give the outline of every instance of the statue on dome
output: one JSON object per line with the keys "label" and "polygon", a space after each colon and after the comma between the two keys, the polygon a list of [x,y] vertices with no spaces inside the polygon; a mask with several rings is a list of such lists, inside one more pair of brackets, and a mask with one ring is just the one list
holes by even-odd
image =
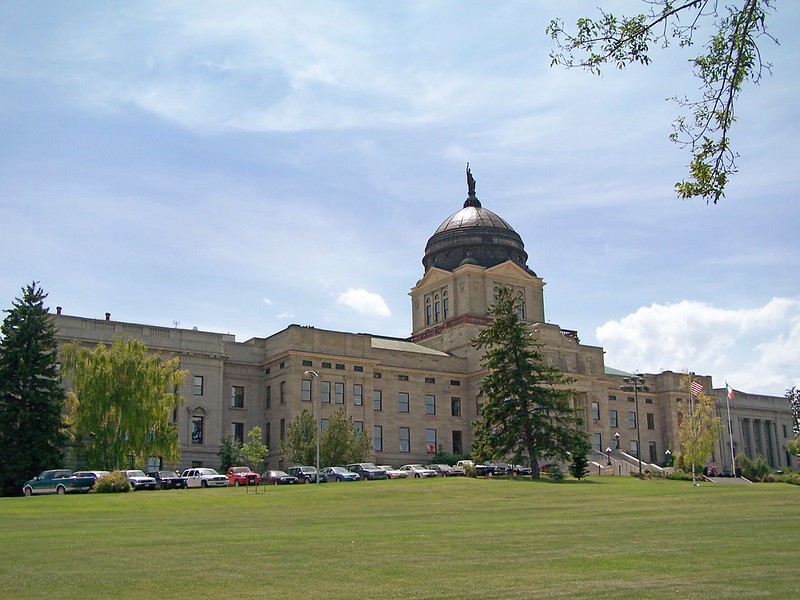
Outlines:
{"label": "statue on dome", "polygon": [[472,175],[469,162],[467,162],[466,169],[467,180],[468,186],[468,197],[474,197],[476,192],[475,193],[476,182]]}

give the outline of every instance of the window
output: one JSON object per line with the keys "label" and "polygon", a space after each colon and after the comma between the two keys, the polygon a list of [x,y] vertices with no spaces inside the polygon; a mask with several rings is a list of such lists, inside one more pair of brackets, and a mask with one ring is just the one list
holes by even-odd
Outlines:
{"label": "window", "polygon": [[525,302],[524,295],[522,291],[517,291],[517,315],[520,320],[525,320]]}
{"label": "window", "polygon": [[283,361],[279,363],[279,369],[284,369],[285,367],[285,361]]}
{"label": "window", "polygon": [[443,315],[445,320],[448,319],[449,315],[449,301],[448,292],[444,290],[443,295]]}
{"label": "window", "polygon": [[192,418],[192,424],[191,443],[194,445],[200,445],[204,444],[204,417],[199,415],[193,415]]}
{"label": "window", "polygon": [[410,429],[407,427],[399,427],[399,444],[400,452],[405,453],[410,452]]}
{"label": "window", "polygon": [[373,409],[376,411],[382,411],[382,390],[373,390]]}
{"label": "window", "polygon": [[231,406],[235,408],[244,408],[244,386],[232,386],[231,401]]}
{"label": "window", "polygon": [[309,360],[302,360],[302,366],[306,367],[312,367],[313,365],[313,361]]}
{"label": "window", "polygon": [[271,386],[268,385],[266,389],[266,408],[271,408],[272,396],[271,390]]}
{"label": "window", "polygon": [[639,451],[638,444],[637,440],[631,440],[630,445],[630,454],[638,458],[639,455]]}
{"label": "window", "polygon": [[345,370],[345,365],[340,363],[336,363],[338,364],[335,364],[335,369],[338,370]]}
{"label": "window", "polygon": [[610,427],[615,428],[619,427],[618,426],[618,419],[617,410],[609,410],[609,415]]}
{"label": "window", "polygon": [[635,402],[635,397],[628,397],[627,400],[632,403]]}
{"label": "window", "polygon": [[425,377],[424,382],[427,384],[434,384],[436,381],[434,377]]}
{"label": "window", "polygon": [[374,372],[373,374],[373,378],[376,379],[380,379],[382,378],[382,374],[378,372]]}
{"label": "window", "polygon": [[323,432],[327,430],[329,425],[329,419],[323,418],[320,422],[320,426],[321,432]]}
{"label": "window", "polygon": [[646,400],[645,398],[645,403],[648,404],[653,404],[653,399],[651,398],[647,398]]}
{"label": "window", "polygon": [[401,381],[409,381],[409,376],[407,375],[398,375],[398,380]]}
{"label": "window", "polygon": [[382,430],[382,426],[374,426],[373,431],[373,447],[376,452],[383,452]]}
{"label": "window", "polygon": [[285,381],[281,381],[279,385],[279,400],[281,405],[285,404],[286,400],[286,383]]}
{"label": "window", "polygon": [[204,391],[204,376],[194,375],[193,391],[193,395],[198,396],[202,396]]}
{"label": "window", "polygon": [[436,293],[434,303],[434,320],[437,322],[441,321],[441,306],[440,297]]}
{"label": "window", "polygon": [[425,312],[425,325],[427,326],[431,325],[432,321],[432,308],[431,299],[427,297],[426,301]]}
{"label": "window", "polygon": [[303,379],[301,383],[301,400],[305,402],[310,402],[311,400],[312,387],[312,383],[310,379]]}
{"label": "window", "polygon": [[334,402],[337,404],[344,404],[344,382],[334,382]]}
{"label": "window", "polygon": [[286,423],[285,418],[281,418],[280,421],[280,441],[283,442],[285,441],[286,427]]}
{"label": "window", "polygon": [[457,417],[461,417],[461,399],[457,397],[453,397],[451,400],[451,415]]}
{"label": "window", "polygon": [[238,422],[231,422],[231,434],[235,443],[240,445],[244,443],[244,423]]}
{"label": "window", "polygon": [[435,395],[429,395],[431,394],[425,396],[425,411],[427,415],[436,415],[436,404]]}
{"label": "window", "polygon": [[332,363],[323,361],[321,364],[321,367],[324,368],[330,369],[331,368],[331,364]]}
{"label": "window", "polygon": [[450,380],[450,385],[455,386],[460,386],[461,383],[460,380]]}
{"label": "window", "polygon": [[363,403],[363,384],[353,384],[353,404],[360,407]]}
{"label": "window", "polygon": [[363,372],[363,366],[357,365],[356,364],[353,368],[354,372]]}
{"label": "window", "polygon": [[363,421],[354,421],[353,424],[353,428],[357,435],[359,435],[363,433],[363,428],[364,424]]}
{"label": "window", "polygon": [[331,403],[331,389],[330,382],[326,381],[320,382],[321,388],[321,402],[326,403]]}
{"label": "window", "polygon": [[655,429],[654,420],[654,414],[652,413],[647,413],[646,415],[647,429],[649,430],[653,430]]}
{"label": "window", "polygon": [[594,432],[593,449],[599,452],[603,452],[602,439],[602,434],[598,432]]}
{"label": "window", "polygon": [[616,401],[616,399],[617,399],[615,395],[610,395],[608,399],[610,400],[608,401]]}
{"label": "window", "polygon": [[405,392],[398,392],[398,412],[403,413],[409,413],[409,394]]}
{"label": "window", "polygon": [[636,412],[634,411],[629,411],[628,414],[628,427],[634,430],[637,426]]}
{"label": "window", "polygon": [[600,421],[600,410],[599,403],[597,402],[591,402],[591,407],[592,419],[596,421]]}
{"label": "window", "polygon": [[657,450],[656,446],[656,442],[651,441],[649,444],[649,462],[654,464],[658,462]]}
{"label": "window", "polygon": [[436,429],[426,429],[426,450],[428,454],[435,454],[437,449],[437,436]]}
{"label": "window", "polygon": [[452,450],[453,454],[457,455],[461,455],[463,453],[462,436],[462,432],[455,429],[452,433]]}
{"label": "window", "polygon": [[267,447],[270,448],[271,446],[271,424],[272,423],[268,422],[265,425],[265,442]]}

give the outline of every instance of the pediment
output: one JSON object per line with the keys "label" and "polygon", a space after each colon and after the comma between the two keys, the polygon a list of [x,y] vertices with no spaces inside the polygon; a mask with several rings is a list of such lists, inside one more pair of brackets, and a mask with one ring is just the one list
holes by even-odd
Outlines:
{"label": "pediment", "polygon": [[434,286],[439,283],[446,280],[452,279],[452,273],[448,271],[434,267],[427,271],[423,277],[415,284],[415,289],[423,287]]}
{"label": "pediment", "polygon": [[508,260],[500,264],[487,269],[487,274],[518,278],[521,277],[528,279],[539,279],[515,263],[511,260]]}

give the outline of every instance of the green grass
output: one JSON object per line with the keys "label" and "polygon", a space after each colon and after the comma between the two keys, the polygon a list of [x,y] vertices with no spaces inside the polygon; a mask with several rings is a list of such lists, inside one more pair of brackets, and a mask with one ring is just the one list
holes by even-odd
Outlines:
{"label": "green grass", "polygon": [[442,479],[270,487],[257,494],[239,488],[0,499],[0,597],[17,598],[254,598],[427,598],[450,599],[595,598],[800,598],[800,487],[781,484],[694,487],[687,482],[610,477],[558,483],[504,480]]}

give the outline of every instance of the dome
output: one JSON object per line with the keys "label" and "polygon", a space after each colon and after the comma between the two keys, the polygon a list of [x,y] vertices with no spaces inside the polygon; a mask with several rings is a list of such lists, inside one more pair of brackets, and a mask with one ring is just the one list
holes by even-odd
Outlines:
{"label": "dome", "polygon": [[527,254],[524,249],[524,244],[520,236],[506,221],[490,210],[483,208],[475,193],[475,182],[467,165],[467,176],[469,195],[462,208],[443,221],[426,245],[423,263],[426,272],[433,267],[451,271],[465,264],[473,264],[488,268],[510,260],[532,273],[527,266]]}

